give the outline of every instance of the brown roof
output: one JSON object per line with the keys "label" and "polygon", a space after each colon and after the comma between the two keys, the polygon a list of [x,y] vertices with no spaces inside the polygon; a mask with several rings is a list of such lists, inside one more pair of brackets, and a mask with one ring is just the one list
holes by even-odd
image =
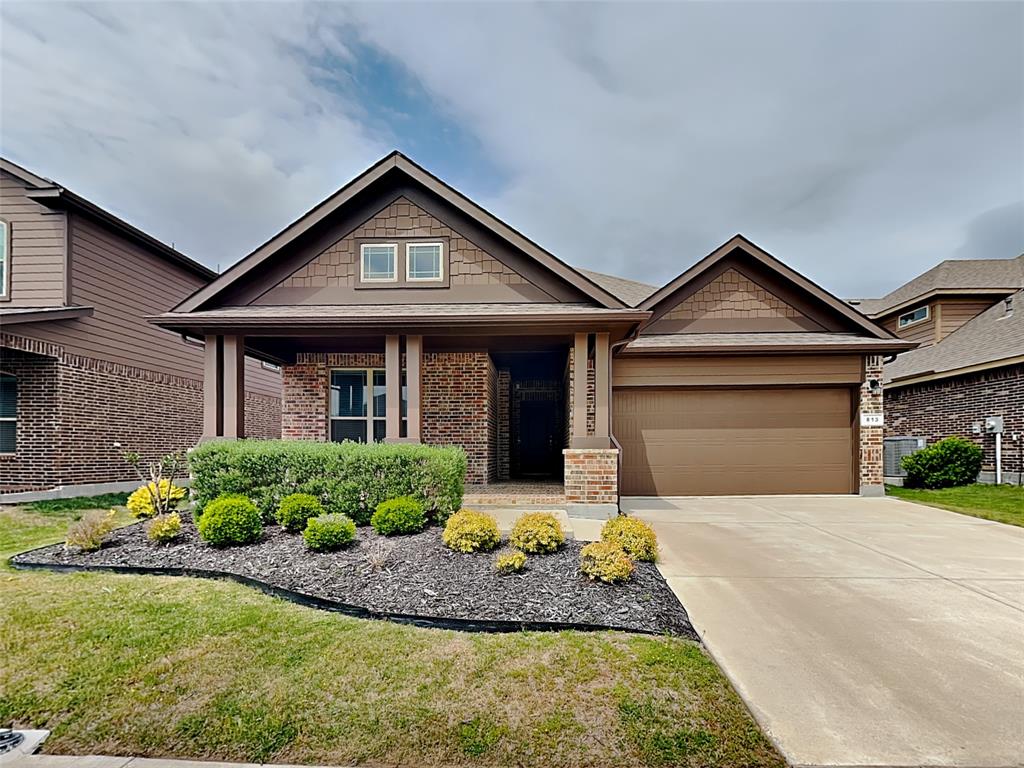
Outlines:
{"label": "brown roof", "polygon": [[578,269],[579,272],[609,292],[616,296],[630,307],[635,307],[659,288],[653,285],[590,270]]}
{"label": "brown roof", "polygon": [[649,354],[663,352],[697,352],[734,351],[741,348],[748,348],[760,351],[806,351],[813,350],[872,351],[876,352],[893,351],[906,348],[915,344],[898,340],[865,337],[853,334],[808,332],[735,332],[731,333],[705,333],[642,335],[628,345],[624,351]]}
{"label": "brown roof", "polygon": [[43,321],[51,321],[75,319],[93,314],[95,308],[88,306],[57,306],[55,307],[0,307],[0,330],[9,325],[22,324]]}
{"label": "brown roof", "polygon": [[879,299],[854,299],[849,302],[865,315],[876,317],[887,313],[901,306],[928,296],[952,292],[985,291],[1000,291],[1008,293],[1024,287],[1024,253],[1016,258],[996,259],[946,260]]}
{"label": "brown roof", "polygon": [[935,344],[904,353],[885,366],[885,378],[888,383],[936,374],[948,373],[976,366],[987,366],[1011,359],[1024,359],[1024,289],[1010,296],[1012,311],[1008,311],[1005,300],[999,302]]}

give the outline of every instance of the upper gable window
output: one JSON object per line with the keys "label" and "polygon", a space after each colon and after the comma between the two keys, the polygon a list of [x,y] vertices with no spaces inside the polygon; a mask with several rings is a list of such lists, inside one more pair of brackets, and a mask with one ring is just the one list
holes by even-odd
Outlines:
{"label": "upper gable window", "polygon": [[396,244],[362,244],[361,249],[361,282],[394,282],[398,279],[396,266],[398,249]]}
{"label": "upper gable window", "polygon": [[898,319],[898,327],[903,328],[928,319],[929,315],[929,310],[928,306],[924,306],[900,315]]}
{"label": "upper gable window", "polygon": [[428,243],[407,243],[406,257],[407,281],[440,281],[443,277],[443,244],[439,242],[432,242]]}

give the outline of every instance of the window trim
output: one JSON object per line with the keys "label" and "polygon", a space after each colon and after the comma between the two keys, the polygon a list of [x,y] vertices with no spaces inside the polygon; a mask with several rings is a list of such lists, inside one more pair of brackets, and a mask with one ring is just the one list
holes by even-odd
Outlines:
{"label": "window trim", "polygon": [[12,237],[12,228],[11,223],[7,218],[0,217],[0,227],[2,231],[0,238],[2,238],[4,248],[2,261],[0,261],[0,301],[11,301],[11,295],[10,287],[11,279]]}
{"label": "window trim", "polygon": [[[897,320],[897,328],[902,329],[924,322],[930,319],[930,308],[928,304],[913,310],[900,314]],[[922,317],[904,322],[904,318],[911,317],[922,309],[925,311]]]}
{"label": "window trim", "polygon": [[[398,282],[399,266],[399,245],[395,242],[373,242],[369,243],[361,243],[359,256],[360,266],[360,283],[378,284],[382,283],[391,284]],[[368,247],[390,247],[393,251],[393,266],[391,277],[387,278],[367,278],[365,274],[365,252]]]}
{"label": "window trim", "polygon": [[8,377],[14,380],[15,406],[15,415],[10,417],[0,416],[0,422],[12,422],[15,428],[14,447],[14,451],[0,451],[0,456],[15,456],[17,453],[17,436],[18,414],[18,400],[17,396],[19,379],[16,375],[2,371],[0,371],[0,376]]}
{"label": "window trim", "polygon": [[[405,278],[408,283],[440,283],[444,281],[445,277],[445,250],[443,241],[438,240],[436,241],[409,241],[405,243]],[[439,249],[439,271],[437,277],[413,277],[411,274],[411,267],[410,252],[411,248],[416,246],[437,246]]]}
{"label": "window trim", "polygon": [[[334,421],[365,421],[366,425],[367,444],[378,441],[372,440],[374,421],[380,421],[386,425],[386,399],[387,395],[386,382],[386,368],[374,366],[367,367],[343,366],[330,368],[328,372],[327,403],[327,442],[333,442],[331,426]],[[369,389],[369,398],[366,405],[367,416],[333,416],[330,412],[331,408],[330,395],[332,377],[335,372],[342,373],[363,373]],[[381,416],[373,416],[373,375],[378,372],[384,375],[385,381],[385,414]],[[404,398],[406,371],[402,370],[400,379],[401,383],[399,388],[400,406],[405,402]],[[407,408],[400,413],[401,432],[407,435]]]}

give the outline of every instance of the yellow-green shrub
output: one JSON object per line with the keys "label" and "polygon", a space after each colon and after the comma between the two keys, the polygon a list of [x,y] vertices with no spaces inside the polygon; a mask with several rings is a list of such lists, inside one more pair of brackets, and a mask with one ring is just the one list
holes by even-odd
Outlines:
{"label": "yellow-green shrub", "polygon": [[159,486],[151,482],[140,487],[129,496],[126,505],[130,512],[137,518],[151,518],[158,512],[153,502],[153,494],[157,494],[159,499],[171,501],[170,507],[184,499],[186,493],[186,489],[173,485],[169,480],[165,479],[159,482]]}
{"label": "yellow-green shrub", "polygon": [[496,520],[488,514],[468,509],[462,509],[451,516],[446,523],[442,537],[444,542],[448,547],[460,552],[469,553],[480,551],[490,551],[500,544],[500,534]]}
{"label": "yellow-green shrub", "polygon": [[173,512],[165,515],[158,515],[151,520],[147,527],[147,535],[149,539],[155,543],[161,544],[170,542],[180,534],[181,528],[181,518],[177,512]]}
{"label": "yellow-green shrub", "polygon": [[516,520],[510,535],[509,542],[515,548],[529,554],[548,553],[556,551],[564,542],[565,538],[561,525],[555,516],[549,513],[539,512],[525,514]]}
{"label": "yellow-green shrub", "polygon": [[598,541],[589,544],[582,548],[580,555],[580,571],[586,575],[592,580],[598,580],[608,583],[624,581],[629,578],[635,567],[633,562],[623,549],[617,544],[607,541]]}
{"label": "yellow-green shrub", "polygon": [[638,519],[622,516],[618,516],[607,521],[603,526],[601,532],[601,540],[617,544],[632,558],[639,561],[653,562],[657,559],[658,547],[656,535],[652,527],[645,522]]}
{"label": "yellow-green shrub", "polygon": [[100,549],[106,536],[115,529],[115,522],[116,510],[112,509],[107,512],[99,510],[88,511],[79,519],[70,525],[67,533],[65,545],[66,549],[76,549],[82,552],[92,552]]}
{"label": "yellow-green shrub", "polygon": [[523,571],[528,557],[521,551],[517,550],[512,550],[508,552],[499,553],[495,560],[495,569],[499,574],[506,575]]}

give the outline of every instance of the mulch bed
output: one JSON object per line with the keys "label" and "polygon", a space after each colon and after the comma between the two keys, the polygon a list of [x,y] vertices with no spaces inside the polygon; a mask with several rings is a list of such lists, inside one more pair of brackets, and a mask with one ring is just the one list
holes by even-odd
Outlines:
{"label": "mulch bed", "polygon": [[505,631],[522,629],[605,628],[697,638],[684,609],[653,564],[640,562],[628,583],[613,585],[592,582],[578,572],[580,543],[570,540],[555,554],[530,556],[524,573],[501,577],[493,568],[494,553],[461,554],[444,547],[437,527],[415,535],[383,538],[368,528],[358,528],[357,538],[348,549],[330,553],[313,553],[305,548],[301,535],[287,533],[275,526],[267,526],[258,544],[216,550],[200,540],[193,522],[183,514],[182,535],[171,545],[155,546],[148,541],[142,523],[115,530],[101,550],[93,553],[67,552],[61,543],[12,557],[14,567],[113,569],[199,576],[232,577],[287,598],[346,613],[462,629]]}

